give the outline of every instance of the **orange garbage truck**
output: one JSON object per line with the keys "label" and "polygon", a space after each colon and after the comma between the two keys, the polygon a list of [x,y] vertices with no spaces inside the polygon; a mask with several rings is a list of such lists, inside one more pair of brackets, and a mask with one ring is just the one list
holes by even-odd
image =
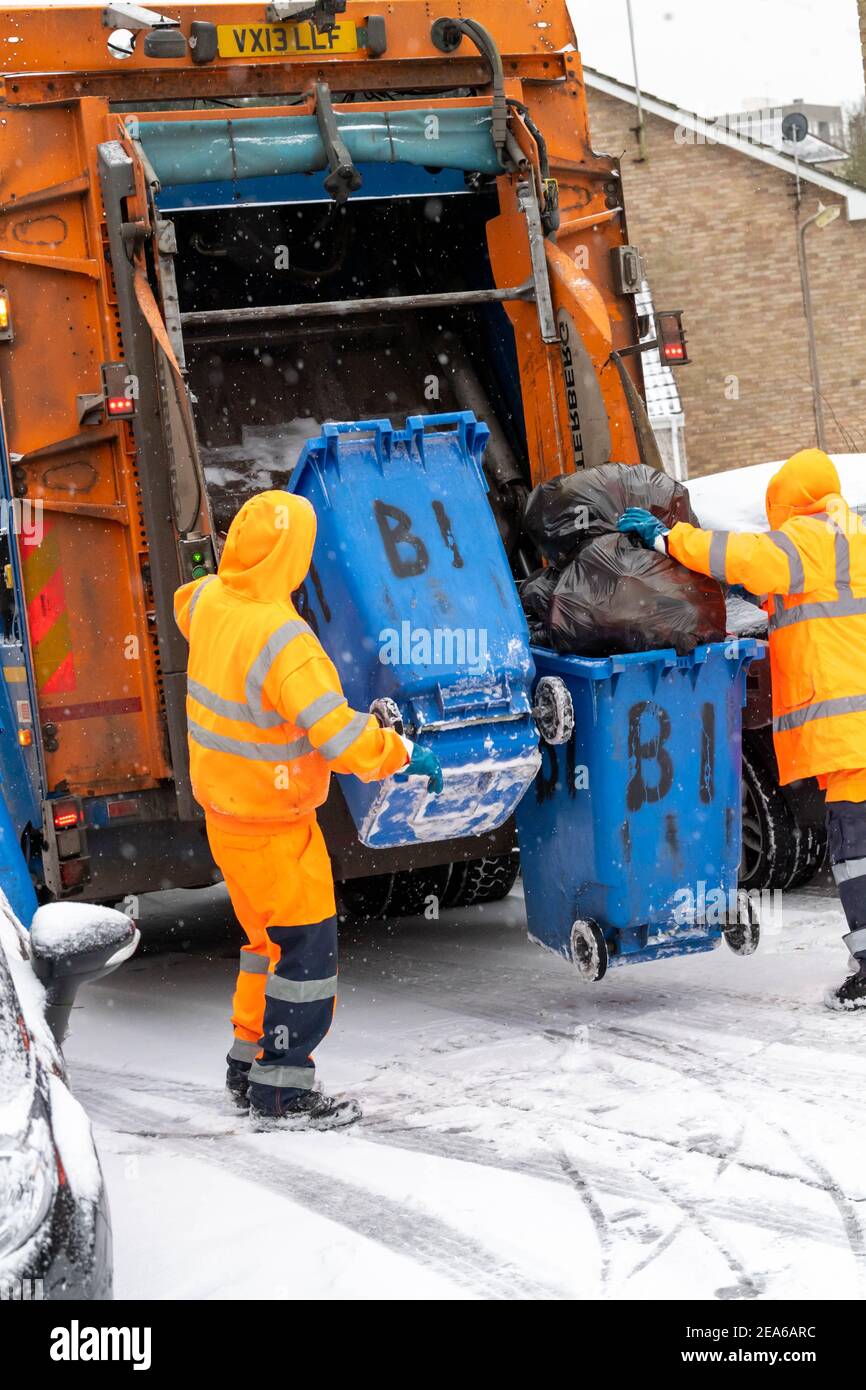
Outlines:
{"label": "orange garbage truck", "polygon": [[[317,4],[256,2],[173,6],[165,13],[133,4],[4,8],[0,29],[0,387],[3,512],[0,539],[3,789],[5,812],[30,873],[46,896],[109,900],[148,890],[206,885],[217,877],[189,780],[185,706],[187,647],[171,613],[178,585],[215,570],[230,518],[253,493],[289,487],[300,454],[334,427],[358,431],[372,419],[383,473],[393,443],[381,421],[416,421],[399,449],[420,459],[431,418],[480,468],[508,583],[527,572],[519,527],[526,491],[544,478],[606,462],[658,462],[642,398],[639,252],[629,245],[617,159],[593,152],[580,56],[564,0],[461,0],[450,14],[424,0],[320,0]],[[454,905],[503,895],[514,876],[512,819],[468,833],[459,819],[412,843],[365,843],[336,783],[321,818],[345,901],[359,911],[411,910],[431,891]],[[426,578],[445,609],[450,575],[472,553],[473,517],[435,510],[451,569]],[[440,723],[472,724],[471,700],[441,693]],[[328,576],[313,570],[310,584],[328,590]],[[393,506],[381,535],[394,542]]]}

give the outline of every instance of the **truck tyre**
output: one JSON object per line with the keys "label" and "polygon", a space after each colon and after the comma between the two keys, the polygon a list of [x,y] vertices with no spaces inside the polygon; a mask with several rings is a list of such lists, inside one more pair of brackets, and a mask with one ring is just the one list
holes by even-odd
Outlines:
{"label": "truck tyre", "polygon": [[430,899],[434,898],[441,909],[451,874],[451,865],[446,864],[423,869],[398,871],[393,877],[393,887],[388,907],[388,916],[403,917],[423,915]]}
{"label": "truck tyre", "polygon": [[807,826],[798,828],[797,837],[797,849],[793,871],[786,888],[795,889],[810,883],[824,863],[827,853],[827,832],[818,826]]}
{"label": "truck tyre", "polygon": [[506,898],[516,882],[519,872],[519,856],[515,851],[506,855],[469,861],[453,865],[450,880],[441,904],[445,908],[470,906],[497,902]]}
{"label": "truck tyre", "polygon": [[742,856],[739,879],[741,887],[748,890],[779,889],[789,886],[796,864],[798,841],[801,832],[779,788],[774,771],[768,768],[758,748],[745,736],[743,740],[742,827]]}
{"label": "truck tyre", "polygon": [[381,919],[388,915],[395,875],[391,874],[382,874],[344,881],[336,885],[338,912],[339,918],[363,922]]}

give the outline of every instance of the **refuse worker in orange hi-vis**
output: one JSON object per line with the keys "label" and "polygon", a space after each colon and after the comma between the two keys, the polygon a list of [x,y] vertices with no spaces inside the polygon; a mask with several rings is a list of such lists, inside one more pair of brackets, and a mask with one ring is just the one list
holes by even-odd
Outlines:
{"label": "refuse worker in orange hi-vis", "polygon": [[690,569],[766,597],[773,695],[773,732],[781,783],[815,775],[826,792],[831,863],[850,931],[845,939],[856,969],[826,1000],[830,1008],[849,1009],[866,1006],[866,526],[842,499],[836,466],[825,452],[809,448],[790,459],[770,481],[765,501],[771,532],[752,534],[705,531],[680,522],[668,531],[660,520],[642,509],[628,509],[618,523],[620,531],[635,533],[646,546],[666,553]]}
{"label": "refuse worker in orange hi-vis", "polygon": [[227,1091],[259,1128],[328,1128],[352,1124],[362,1113],[354,1100],[337,1101],[314,1089],[315,1069],[311,1054],[328,1032],[335,1008],[337,985],[337,925],[331,864],[315,812],[327,797],[331,772],[353,774],[368,782],[399,773],[427,776],[429,791],[442,791],[442,773],[436,757],[347,705],[336,669],[291,600],[309,571],[316,533],[315,511],[304,498],[269,490],[244,504],[230,526],[217,573],[183,586],[175,595],[175,617],[189,644],[187,715],[193,792],[205,811],[209,843],[249,942],[242,949],[233,1009],[234,1043],[228,1055]]}

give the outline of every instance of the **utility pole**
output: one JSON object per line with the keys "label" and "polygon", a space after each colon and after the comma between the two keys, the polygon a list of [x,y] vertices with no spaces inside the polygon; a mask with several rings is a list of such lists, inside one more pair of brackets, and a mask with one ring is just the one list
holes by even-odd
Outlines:
{"label": "utility pole", "polygon": [[[635,129],[639,151],[639,162],[645,162],[648,158],[646,131],[643,109],[642,96],[638,69],[637,50],[631,0],[626,0],[626,5],[631,48],[632,54],[638,123]],[[860,0],[862,14],[866,5],[866,0]]]}
{"label": "utility pole", "polygon": [[804,309],[807,326],[817,448],[826,451],[826,439],[819,364],[806,242],[806,235],[811,226],[823,228],[840,216],[839,206],[826,207],[819,203],[819,210],[798,227],[798,249]]}

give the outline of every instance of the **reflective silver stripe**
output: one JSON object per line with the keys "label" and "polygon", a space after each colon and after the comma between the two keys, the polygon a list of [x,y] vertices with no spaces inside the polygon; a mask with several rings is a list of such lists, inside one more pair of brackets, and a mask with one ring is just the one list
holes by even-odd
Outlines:
{"label": "reflective silver stripe", "polygon": [[296,981],[272,974],[266,984],[266,997],[294,1003],[304,1003],[330,999],[336,995],[338,979],[336,975],[326,979]]}
{"label": "reflective silver stripe", "polygon": [[252,711],[253,722],[263,728],[275,727],[286,722],[283,716],[276,711],[264,711],[263,706],[263,685],[276,658],[288,644],[292,640],[303,633],[311,634],[312,630],[305,621],[299,619],[288,621],[274,632],[251,666],[247,675],[245,688],[248,702]]}
{"label": "reflective silver stripe", "polygon": [[190,626],[191,624],[193,615],[202,593],[216,577],[215,575],[207,575],[202,581],[194,592],[190,600],[188,615],[188,620]]}
{"label": "reflective silver stripe", "polygon": [[722,583],[726,583],[726,557],[730,532],[714,531],[710,545],[709,562],[710,575]]}
{"label": "reflective silver stripe", "polygon": [[836,520],[826,513],[816,514],[815,519],[824,521],[835,533],[834,541],[836,572],[836,585],[840,596],[851,593],[850,566],[850,545],[843,529]]}
{"label": "reflective silver stripe", "polygon": [[866,928],[861,928],[843,937],[844,942],[847,946],[852,957],[857,958],[866,953]]}
{"label": "reflective silver stripe", "polygon": [[212,751],[224,753],[254,761],[263,761],[277,763],[287,763],[314,751],[306,737],[288,745],[276,743],[270,744],[260,744],[232,738],[207,730],[193,721],[188,721],[190,739],[200,746]]}
{"label": "reflective silver stripe", "polygon": [[295,721],[296,726],[304,730],[308,730],[321,719],[341,706],[347,704],[346,697],[334,691],[328,691],[317,697],[299,713]]}
{"label": "reflective silver stripe", "polygon": [[790,608],[783,608],[777,599],[776,609],[770,620],[771,631],[802,622],[823,619],[866,615],[866,598],[857,598],[850,595],[837,600],[797,605]]}
{"label": "reflective silver stripe", "polygon": [[187,687],[189,696],[197,702],[212,712],[229,719],[247,722],[256,722],[253,711],[245,704],[228,700],[218,695],[199,682],[188,677]]}
{"label": "reflective silver stripe", "polygon": [[243,1062],[253,1062],[261,1048],[259,1042],[251,1042],[239,1039],[235,1039],[229,1053],[229,1057],[236,1061]]}
{"label": "reflective silver stripe", "polygon": [[790,712],[773,720],[773,732],[785,732],[801,727],[815,720],[848,714],[866,712],[866,695],[859,695],[818,702]]}
{"label": "reflective silver stripe", "polygon": [[196,701],[212,712],[229,719],[255,724],[259,728],[275,728],[287,722],[277,710],[265,711],[262,705],[263,684],[276,657],[293,638],[303,633],[311,633],[309,626],[303,620],[291,620],[280,627],[269,639],[262,651],[252,664],[246,679],[247,703],[227,700],[196,680],[188,679],[188,694]]}
{"label": "reflective silver stripe", "polygon": [[837,529],[835,538],[836,582],[840,597],[846,593],[850,595],[851,589],[850,569],[851,565],[850,545],[847,538],[841,530]]}
{"label": "reflective silver stripe", "polygon": [[805,590],[805,574],[802,558],[793,540],[784,533],[777,531],[771,531],[767,537],[788,557],[790,584],[789,592],[793,594],[802,594]]}
{"label": "reflective silver stripe", "polygon": [[833,878],[837,884],[866,876],[866,858],[861,858],[840,862],[832,865]]}
{"label": "reflective silver stripe", "polygon": [[268,974],[270,962],[268,956],[255,953],[251,951],[240,950],[240,967],[241,972],[256,974]]}
{"label": "reflective silver stripe", "polygon": [[348,748],[358,740],[368,727],[370,716],[359,713],[353,717],[345,728],[333,736],[320,746],[317,751],[328,761],[333,761],[346,752]]}
{"label": "reflective silver stripe", "polygon": [[315,1081],[314,1067],[264,1066],[259,1061],[253,1061],[248,1078],[251,1083],[272,1086],[276,1088],[290,1088],[306,1090],[312,1089]]}

